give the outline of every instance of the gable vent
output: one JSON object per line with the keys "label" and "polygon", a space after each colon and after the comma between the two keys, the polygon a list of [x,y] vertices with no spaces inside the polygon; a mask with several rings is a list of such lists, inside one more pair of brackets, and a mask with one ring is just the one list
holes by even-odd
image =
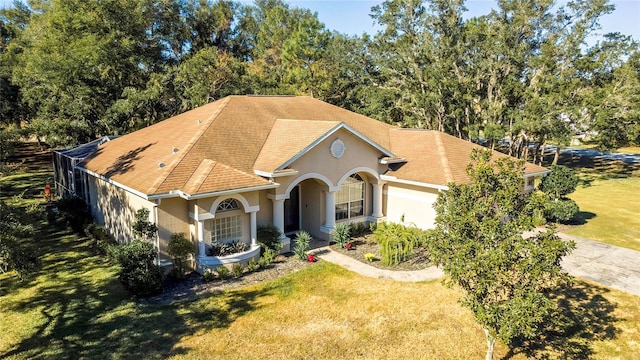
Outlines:
{"label": "gable vent", "polygon": [[161,162],[158,163],[158,168],[162,168],[165,167],[165,163]]}

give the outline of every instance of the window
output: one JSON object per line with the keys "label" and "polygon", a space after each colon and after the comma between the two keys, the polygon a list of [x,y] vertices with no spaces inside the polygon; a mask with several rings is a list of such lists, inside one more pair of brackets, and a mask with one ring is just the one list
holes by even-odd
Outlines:
{"label": "window", "polygon": [[211,235],[211,242],[229,242],[233,241],[240,240],[242,236],[241,217],[239,214],[234,216],[218,218],[213,219],[213,225]]}
{"label": "window", "polygon": [[362,178],[358,174],[354,174],[347,178],[336,195],[336,220],[349,219],[364,215],[364,206],[365,184]]}
{"label": "window", "polygon": [[[217,217],[213,219],[211,233],[211,242],[228,242],[240,240],[242,236],[242,219],[241,215],[233,215],[229,216]],[[216,209],[216,214],[239,210],[239,206],[237,201],[233,199],[226,199],[219,204]]]}

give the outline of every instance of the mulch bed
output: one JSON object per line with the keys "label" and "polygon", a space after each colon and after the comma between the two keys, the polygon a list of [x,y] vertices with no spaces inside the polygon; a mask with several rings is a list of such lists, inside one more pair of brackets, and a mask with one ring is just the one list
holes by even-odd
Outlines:
{"label": "mulch bed", "polygon": [[[331,245],[331,249],[337,252],[344,254],[364,263],[381,269],[403,271],[420,270],[431,266],[427,251],[422,248],[416,248],[410,260],[393,266],[389,266],[382,264],[380,254],[380,246],[372,240],[372,234],[368,234],[363,236],[355,238],[351,241],[354,246],[349,250],[342,248],[335,243]],[[363,255],[367,253],[373,253],[376,257],[373,262],[367,261]]]}
{"label": "mulch bed", "polygon": [[[223,280],[214,280],[206,283],[200,274],[193,272],[189,274],[183,279],[168,278],[162,294],[150,298],[140,299],[139,303],[164,305],[176,302],[192,301],[204,296],[276,279],[314,264],[307,261],[300,260],[291,253],[276,256],[275,261],[268,268],[245,274],[238,278],[230,278]],[[371,239],[371,235],[365,235],[352,240],[354,247],[350,250],[344,249],[335,244],[330,245],[332,250],[339,252],[376,268],[401,271],[406,270],[419,270],[431,266],[427,252],[423,249],[416,249],[410,260],[394,266],[386,266],[380,262],[380,247]],[[364,256],[367,252],[376,255],[376,259],[372,262],[367,261]]]}
{"label": "mulch bed", "polygon": [[163,293],[156,296],[139,300],[140,303],[165,305],[177,302],[196,300],[204,295],[219,293],[224,291],[273,280],[285,275],[292,273],[313,264],[309,262],[297,259],[291,252],[287,254],[278,255],[275,260],[268,268],[249,273],[245,272],[243,276],[236,278],[230,277],[224,280],[214,280],[209,282],[205,282],[200,274],[193,272],[189,274],[183,279],[176,279],[171,277],[166,280]]}

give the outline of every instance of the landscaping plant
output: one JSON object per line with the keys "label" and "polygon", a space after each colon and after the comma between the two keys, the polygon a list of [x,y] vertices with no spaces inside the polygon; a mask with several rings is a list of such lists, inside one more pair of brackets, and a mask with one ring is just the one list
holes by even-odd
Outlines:
{"label": "landscaping plant", "polygon": [[132,242],[125,244],[110,246],[109,253],[112,259],[119,265],[120,269],[118,278],[123,285],[125,289],[134,295],[144,297],[152,296],[162,291],[163,275],[163,269],[155,264],[155,259],[157,255],[156,249],[150,242],[139,240],[133,240]]}
{"label": "landscaping plant", "polygon": [[579,207],[575,201],[566,197],[569,194],[573,193],[578,185],[579,179],[572,169],[564,166],[556,165],[552,165],[550,173],[544,177],[540,184],[539,189],[547,195],[547,199],[544,208],[544,215],[547,220],[555,222],[566,223],[573,219],[579,212]]}
{"label": "landscaping plant", "polygon": [[175,271],[177,276],[180,278],[184,277],[184,265],[190,254],[194,254],[194,244],[188,239],[186,237],[184,233],[175,233],[171,235],[170,240],[167,246],[167,253],[172,257],[173,267]]}
{"label": "landscaping plant", "polygon": [[279,253],[283,246],[281,239],[282,234],[276,226],[272,225],[269,225],[258,227],[257,232],[257,240],[261,247],[261,255],[268,249],[272,249],[276,254]]}
{"label": "landscaping plant", "polygon": [[242,276],[244,269],[244,265],[243,267],[242,263],[236,263],[232,265],[231,271],[231,275],[236,278],[238,278]]}
{"label": "landscaping plant", "polygon": [[409,260],[413,252],[415,246],[421,244],[423,236],[422,231],[414,227],[408,227],[401,224],[386,222],[379,224],[374,232],[374,239],[380,246],[381,263],[389,266],[396,265],[401,262]]}
{"label": "landscaping plant", "polygon": [[308,232],[304,231],[300,231],[296,233],[296,237],[294,249],[294,253],[299,260],[304,260],[308,257],[306,253],[309,249],[309,245],[312,239],[312,237]]}
{"label": "landscaping plant", "polygon": [[351,224],[347,223],[339,223],[333,228],[332,235],[333,241],[337,243],[341,248],[345,248],[346,243],[351,239],[350,235],[351,231]]}

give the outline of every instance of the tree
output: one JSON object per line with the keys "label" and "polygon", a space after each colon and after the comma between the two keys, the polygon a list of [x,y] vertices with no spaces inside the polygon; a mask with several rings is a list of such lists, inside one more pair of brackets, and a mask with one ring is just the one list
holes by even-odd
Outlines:
{"label": "tree", "polygon": [[550,168],[551,172],[543,178],[540,184],[539,189],[548,195],[551,199],[556,200],[563,198],[567,195],[575,191],[579,181],[579,179],[573,170],[567,167],[558,165],[552,165]]}
{"label": "tree", "polygon": [[540,184],[539,189],[546,194],[545,211],[545,216],[549,221],[568,222],[579,212],[579,208],[577,204],[574,200],[565,197],[576,190],[579,180],[572,169],[563,166],[553,165],[549,174],[544,178]]}
{"label": "tree", "polygon": [[549,291],[566,282],[570,277],[561,271],[560,260],[574,248],[575,244],[565,242],[557,237],[553,227],[526,239],[522,233],[533,228],[534,212],[538,206],[523,189],[523,162],[504,157],[493,159],[489,150],[474,150],[467,171],[471,179],[471,184],[460,184],[450,183],[447,191],[440,193],[435,205],[436,213],[436,226],[430,246],[432,260],[449,276],[448,285],[458,285],[464,293],[461,303],[471,310],[477,322],[484,328],[487,344],[486,359],[492,359],[495,342],[498,338],[507,344],[516,337],[533,337],[557,305],[549,296]]}
{"label": "tree", "polygon": [[194,244],[190,240],[186,238],[184,233],[173,233],[171,237],[167,247],[167,253],[173,257],[173,261],[174,269],[177,273],[178,277],[184,277],[184,262],[187,260],[188,256],[194,253]]}
{"label": "tree", "polygon": [[150,211],[146,208],[142,208],[137,210],[135,214],[135,221],[132,228],[136,239],[151,241],[157,236],[157,225],[149,221],[149,217]]}

